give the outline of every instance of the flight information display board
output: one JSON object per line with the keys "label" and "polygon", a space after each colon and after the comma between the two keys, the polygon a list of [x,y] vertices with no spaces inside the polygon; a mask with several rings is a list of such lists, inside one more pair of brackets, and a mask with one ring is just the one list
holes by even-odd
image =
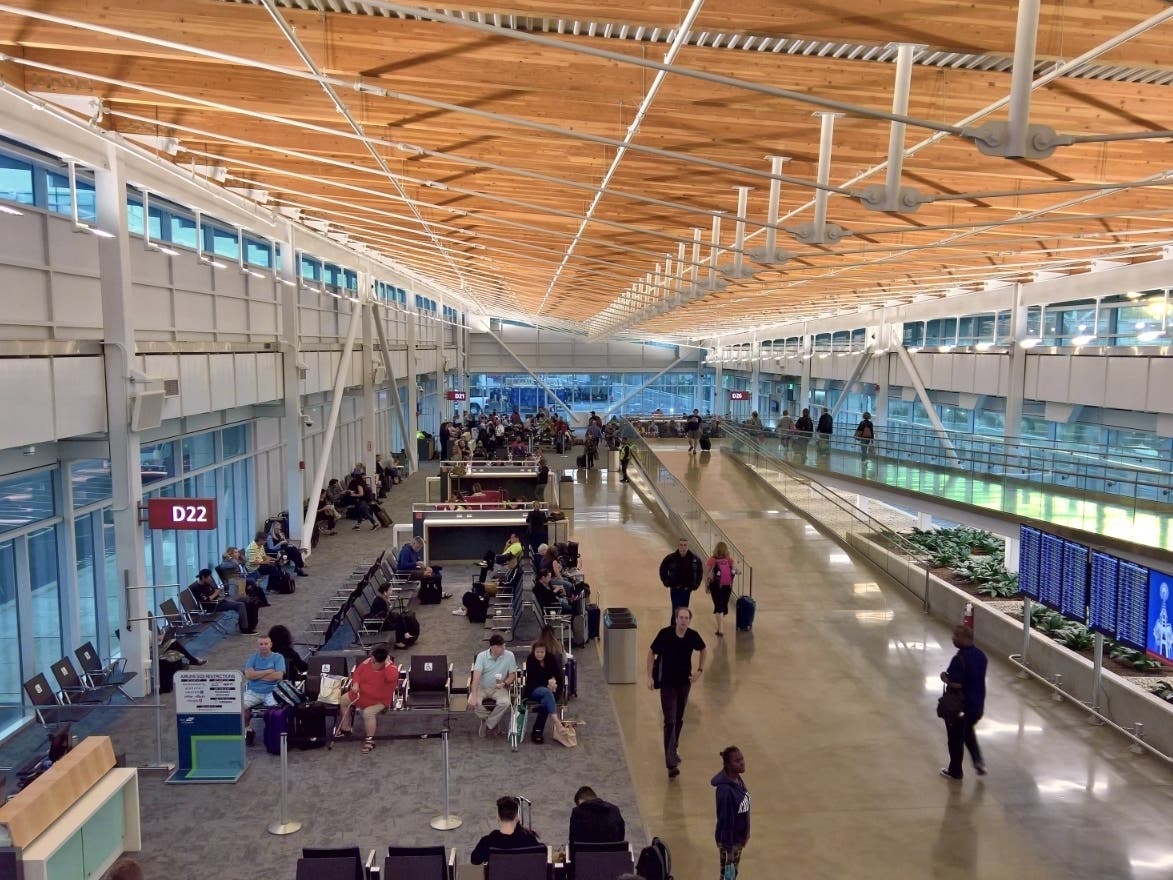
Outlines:
{"label": "flight information display board", "polygon": [[1063,543],[1063,575],[1060,600],[1060,611],[1064,616],[1086,624],[1087,616],[1089,581],[1088,565],[1090,552],[1087,546],[1066,539]]}
{"label": "flight information display board", "polygon": [[1167,665],[1173,666],[1173,621],[1169,608],[1170,597],[1173,592],[1173,576],[1161,571],[1151,570],[1149,582],[1149,605],[1146,630],[1147,648],[1149,655]]}
{"label": "flight information display board", "polygon": [[1064,539],[1043,532],[1041,536],[1039,553],[1038,600],[1052,610],[1061,610],[1064,551]]}
{"label": "flight information display board", "polygon": [[1112,555],[1099,551],[1092,551],[1091,556],[1091,564],[1089,628],[1109,637],[1115,638],[1117,628],[1116,619],[1117,580],[1119,560]]}
{"label": "flight information display board", "polygon": [[1032,599],[1039,599],[1039,550],[1041,534],[1038,530],[1028,526],[1020,526],[1019,584],[1019,589],[1022,594]]}
{"label": "flight information display board", "polygon": [[1121,559],[1118,563],[1117,586],[1117,624],[1116,639],[1133,650],[1145,651],[1147,642],[1146,635],[1148,615],[1149,569]]}

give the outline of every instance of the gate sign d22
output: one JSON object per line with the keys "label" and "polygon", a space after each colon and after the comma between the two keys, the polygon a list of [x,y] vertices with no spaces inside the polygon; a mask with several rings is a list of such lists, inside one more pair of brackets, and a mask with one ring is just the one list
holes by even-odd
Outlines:
{"label": "gate sign d22", "polygon": [[214,530],[217,525],[217,502],[215,498],[157,498],[148,500],[148,524],[151,529],[193,530]]}
{"label": "gate sign d22", "polygon": [[729,398],[731,401],[752,400],[752,393],[747,390],[729,390]]}

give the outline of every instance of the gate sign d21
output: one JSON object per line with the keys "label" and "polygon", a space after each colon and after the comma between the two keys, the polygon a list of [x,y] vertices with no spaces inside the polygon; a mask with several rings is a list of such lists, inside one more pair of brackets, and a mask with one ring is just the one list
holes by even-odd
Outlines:
{"label": "gate sign d21", "polygon": [[729,390],[729,398],[731,401],[752,400],[752,393],[747,390]]}
{"label": "gate sign d21", "polygon": [[148,524],[151,529],[194,530],[214,530],[217,525],[217,502],[215,498],[157,498],[148,500]]}
{"label": "gate sign d21", "polygon": [[467,393],[463,391],[453,390],[448,390],[446,393],[446,399],[450,401],[463,401],[467,400]]}

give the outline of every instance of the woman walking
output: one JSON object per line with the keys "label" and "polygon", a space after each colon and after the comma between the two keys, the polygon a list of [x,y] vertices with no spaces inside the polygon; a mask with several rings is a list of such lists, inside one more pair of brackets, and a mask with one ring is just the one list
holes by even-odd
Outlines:
{"label": "woman walking", "polygon": [[711,785],[716,789],[716,825],[715,836],[721,868],[720,880],[737,880],[740,857],[750,837],[750,795],[742,777],[745,770],[745,761],[742,752],[735,746],[730,746],[720,752],[724,768],[712,778]]}
{"label": "woman walking", "polygon": [[713,611],[716,623],[716,635],[723,638],[723,622],[728,613],[729,600],[731,596],[733,576],[737,573],[725,542],[718,542],[711,557],[707,560],[705,576],[706,590],[710,594],[713,604]]}

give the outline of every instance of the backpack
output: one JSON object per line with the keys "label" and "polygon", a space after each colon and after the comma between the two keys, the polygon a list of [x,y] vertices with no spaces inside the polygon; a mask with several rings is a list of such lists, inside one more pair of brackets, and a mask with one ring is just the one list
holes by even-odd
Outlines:
{"label": "backpack", "polygon": [[726,587],[732,585],[733,574],[731,561],[727,558],[717,558],[715,566],[715,580],[717,586]]}
{"label": "backpack", "polygon": [[645,880],[674,880],[671,871],[671,857],[669,849],[659,837],[653,837],[650,845],[641,850],[636,865],[636,874]]}

